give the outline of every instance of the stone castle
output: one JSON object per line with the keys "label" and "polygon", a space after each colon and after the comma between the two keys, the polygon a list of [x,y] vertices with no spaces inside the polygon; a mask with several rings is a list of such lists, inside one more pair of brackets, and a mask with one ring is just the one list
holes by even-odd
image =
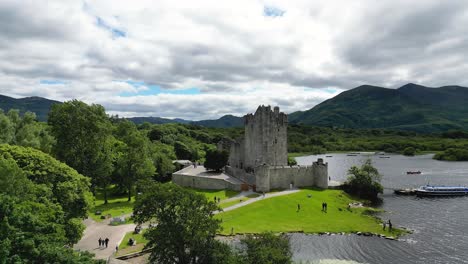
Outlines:
{"label": "stone castle", "polygon": [[289,166],[287,154],[287,128],[288,124],[287,115],[282,113],[277,106],[272,110],[270,106],[259,106],[254,114],[248,114],[244,116],[244,136],[235,140],[225,139],[218,143],[218,149],[230,152],[228,164],[225,168],[225,173],[216,175],[208,173],[202,169],[195,167],[188,167],[173,174],[173,182],[182,186],[205,189],[229,189],[238,190],[243,189],[247,186],[261,192],[267,192],[273,189],[287,189],[294,187],[316,186],[322,188],[328,188],[328,165],[320,159],[307,166]]}
{"label": "stone castle", "polygon": [[218,143],[218,149],[228,150],[230,154],[228,165],[226,168],[226,173],[250,185],[255,187],[257,191],[269,191],[272,189],[284,189],[292,187],[315,186],[322,188],[328,188],[328,166],[320,159],[309,166],[288,166],[287,145],[287,128],[288,124],[287,115],[281,112],[277,106],[272,110],[270,106],[259,106],[254,114],[248,114],[244,116],[244,137],[238,139],[234,141],[228,140],[224,140]]}

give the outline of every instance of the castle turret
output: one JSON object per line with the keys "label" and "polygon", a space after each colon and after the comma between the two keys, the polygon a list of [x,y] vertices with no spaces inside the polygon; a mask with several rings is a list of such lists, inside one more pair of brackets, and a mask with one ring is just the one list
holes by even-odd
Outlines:
{"label": "castle turret", "polygon": [[246,167],[254,168],[261,165],[270,165],[274,166],[279,165],[287,165],[287,115],[279,111],[279,107],[275,107],[273,111],[270,106],[262,106],[264,105],[258,107],[254,115],[249,114],[244,117],[245,121],[245,160],[244,162]]}

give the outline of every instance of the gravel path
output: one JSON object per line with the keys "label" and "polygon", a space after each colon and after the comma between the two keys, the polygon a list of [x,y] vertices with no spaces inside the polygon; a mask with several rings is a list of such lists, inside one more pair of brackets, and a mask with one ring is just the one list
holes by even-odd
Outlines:
{"label": "gravel path", "polygon": [[[136,224],[129,224],[114,226],[109,225],[109,220],[98,223],[93,220],[89,218],[84,221],[86,228],[82,238],[74,247],[74,249],[79,250],[87,251],[91,252],[95,254],[95,258],[100,259],[108,259],[115,251],[116,245],[120,244],[126,233],[134,230]],[[99,247],[98,240],[101,236],[102,239],[109,238],[108,248],[103,247]]]}

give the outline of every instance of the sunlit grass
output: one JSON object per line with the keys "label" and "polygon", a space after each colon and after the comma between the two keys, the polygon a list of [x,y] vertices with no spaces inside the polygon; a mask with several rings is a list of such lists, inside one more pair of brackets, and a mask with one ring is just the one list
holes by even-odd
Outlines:
{"label": "sunlit grass", "polygon": [[[343,232],[347,233],[358,232],[369,232],[379,234],[384,234],[390,236],[399,236],[403,231],[395,229],[391,234],[388,230],[382,230],[381,221],[378,219],[368,214],[369,209],[365,208],[356,208],[348,209],[348,204],[354,201],[347,194],[339,190],[302,189],[301,191],[287,195],[274,197],[258,201],[233,210],[216,215],[216,218],[222,219],[222,223],[223,229],[222,234],[230,234],[233,227],[234,233],[259,233],[267,231],[280,232],[299,232],[310,233],[331,232],[336,233]],[[322,212],[321,203],[325,201],[328,205],[328,212]],[[298,203],[301,207],[298,211]]]}

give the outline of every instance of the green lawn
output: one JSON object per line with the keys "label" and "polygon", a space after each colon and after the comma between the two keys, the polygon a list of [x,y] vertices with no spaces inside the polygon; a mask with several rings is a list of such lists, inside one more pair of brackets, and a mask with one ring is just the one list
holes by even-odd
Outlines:
{"label": "green lawn", "polygon": [[238,194],[240,192],[229,190],[210,190],[196,189],[186,188],[192,190],[200,194],[202,194],[210,201],[214,201],[214,198],[215,196],[221,198],[221,200],[224,200],[232,197]]}
{"label": "green lawn", "polygon": [[[139,234],[134,234],[133,231],[131,232],[126,233],[126,234],[119,246],[119,251],[118,249],[117,255],[120,256],[136,252],[138,252],[143,250],[144,246],[148,241],[143,237],[145,230],[144,230]],[[128,242],[130,238],[134,238],[137,242],[136,246],[129,246]]]}
{"label": "green lawn", "polygon": [[[379,220],[367,214],[369,210],[365,208],[355,208],[348,210],[347,206],[352,200],[348,195],[339,190],[330,190],[304,189],[299,192],[288,195],[280,196],[258,201],[254,203],[241,207],[237,209],[216,215],[216,217],[222,219],[222,234],[231,234],[231,228],[234,228],[234,233],[258,233],[266,231],[281,232],[302,232],[309,233],[332,232],[336,233],[341,232],[349,233],[354,232],[369,232],[394,236],[400,235],[403,231],[395,229],[392,234],[387,231],[383,231]],[[322,202],[327,202],[328,206],[328,212],[322,212],[321,209]],[[298,212],[297,208],[298,203],[302,207]],[[307,198],[310,193],[311,198]]]}
{"label": "green lawn", "polygon": [[104,199],[102,191],[97,191],[95,198],[95,206],[90,210],[89,215],[92,219],[99,222],[103,221],[100,215],[95,215],[95,211],[101,211],[103,216],[109,214],[113,217],[119,216],[127,214],[131,214],[133,211],[133,206],[135,198],[136,197],[132,197],[132,201],[128,202],[128,197],[125,195],[118,195],[114,194],[115,192],[114,187],[111,187],[108,193],[108,204],[104,204]]}
{"label": "green lawn", "polygon": [[219,207],[223,208],[223,209],[237,204],[243,202],[244,202],[250,199],[255,198],[261,195],[259,194],[249,194],[251,195],[230,201],[224,202],[221,201],[220,205],[219,203]]}

